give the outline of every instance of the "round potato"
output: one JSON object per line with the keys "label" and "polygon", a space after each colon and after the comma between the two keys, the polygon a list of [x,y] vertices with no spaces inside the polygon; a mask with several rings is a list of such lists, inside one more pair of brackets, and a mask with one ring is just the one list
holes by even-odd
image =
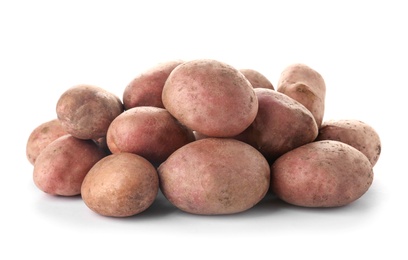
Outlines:
{"label": "round potato", "polygon": [[174,60],[176,61],[171,61],[160,63],[156,65],[140,74],[131,81],[127,86],[124,91],[123,96],[123,103],[126,110],[138,106],[152,106],[164,108],[162,101],[162,92],[165,82],[172,70],[184,61],[178,60]]}
{"label": "round potato", "polygon": [[377,162],[381,152],[381,142],[380,138],[378,134],[373,127],[362,121],[353,119],[345,119],[341,120],[328,120],[324,122],[319,130],[319,133],[316,140],[335,140],[343,142],[352,146],[363,153],[370,161],[373,167]]}
{"label": "round potato", "polygon": [[191,129],[209,136],[218,137],[230,137],[238,134],[250,125],[256,116],[258,108],[258,103],[252,86],[245,76],[236,69],[229,65],[215,60],[205,59],[199,59],[186,62],[176,67],[170,74],[164,86],[162,94],[162,100],[165,108],[179,121]]}
{"label": "round potato", "polygon": [[270,178],[270,166],[261,153],[251,146],[238,140],[227,138],[205,138],[188,144],[178,149],[158,168],[161,190],[165,197],[174,205],[181,210],[189,213],[205,215],[232,214],[248,210],[258,203],[266,194],[269,188]]}
{"label": "round potato", "polygon": [[99,87],[90,85],[77,85],[70,88],[63,93],[58,100],[56,108],[57,116],[66,132],[79,139],[92,139],[96,140],[102,137],[106,136],[107,130],[113,119],[123,112],[123,105],[119,98],[113,94]]}
{"label": "round potato", "polygon": [[346,205],[360,198],[369,188],[373,181],[373,170],[370,162],[365,155],[350,145],[337,141],[329,140],[324,141],[318,141],[306,144],[282,155],[271,165],[271,191],[277,195],[282,200],[294,205],[309,207],[336,207]]}
{"label": "round potato", "polygon": [[129,217],[140,213],[146,210],[154,201],[158,193],[159,187],[159,181],[156,169],[152,164],[142,157],[131,153],[115,153],[107,156],[96,163],[90,170],[83,182],[81,189],[81,195],[84,202],[91,210],[101,215],[113,217]]}
{"label": "round potato", "polygon": [[107,144],[109,149],[112,153],[125,152],[135,153],[147,159],[155,165],[159,165],[175,150],[188,143],[195,140],[193,132],[189,129],[178,122],[166,109],[162,108],[147,106],[139,106],[127,110],[113,120],[107,132]]}
{"label": "round potato", "polygon": [[58,119],[52,119],[37,126],[30,134],[26,144],[26,155],[29,162],[30,162],[33,166],[38,156],[45,147],[53,141],[58,138],[62,136],[67,134],[63,127]]}
{"label": "round potato", "polygon": [[240,69],[239,71],[246,77],[251,84],[253,88],[265,88],[274,90],[273,84],[272,84],[268,78],[258,71],[253,69]]}
{"label": "round potato", "polygon": [[45,147],[38,157],[34,165],[33,175],[33,179],[36,186],[45,193],[53,195],[70,196],[79,195],[83,179],[94,164],[101,159],[106,156],[105,151],[99,148],[98,145],[91,140],[84,140],[76,138],[68,134],[58,138]]}
{"label": "round potato", "polygon": [[297,63],[298,64],[293,64],[285,68],[281,74],[277,86],[277,91],[282,93],[296,100],[305,106],[313,115],[319,128],[321,125],[323,120],[325,108],[326,87],[324,79],[317,71],[306,65]]}

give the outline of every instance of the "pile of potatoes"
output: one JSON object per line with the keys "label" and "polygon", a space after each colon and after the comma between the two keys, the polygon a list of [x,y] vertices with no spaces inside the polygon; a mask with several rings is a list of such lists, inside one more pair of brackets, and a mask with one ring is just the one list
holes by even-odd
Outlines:
{"label": "pile of potatoes", "polygon": [[41,124],[32,131],[27,141],[26,152],[28,160],[33,166],[33,181],[40,190],[50,195],[63,196],[80,196],[89,209],[101,215],[115,217],[129,217],[145,211],[153,204],[160,190],[172,205],[185,212],[204,215],[234,214],[248,210],[261,201],[269,192],[284,202],[303,207],[337,207],[346,205],[358,199],[367,192],[373,181],[373,168],[379,158],[381,147],[379,135],[369,124],[352,119],[324,120],[326,86],[323,77],[315,70],[304,64],[292,64],[283,70],[275,88],[269,79],[256,70],[248,69],[238,69],[221,61],[210,59],[197,59],[187,61],[177,60],[160,63],[136,76],[124,89],[122,99],[102,88],[91,85],[78,85],[68,88],[56,102],[56,118]]}

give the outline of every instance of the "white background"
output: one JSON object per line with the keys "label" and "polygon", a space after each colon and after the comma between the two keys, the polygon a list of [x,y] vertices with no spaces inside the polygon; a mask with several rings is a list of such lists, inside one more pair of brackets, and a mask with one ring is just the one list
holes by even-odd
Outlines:
{"label": "white background", "polygon": [[[408,15],[403,1],[179,1],[17,1],[0,1],[0,58],[2,171],[0,175],[1,209],[0,219],[1,259],[20,259],[25,255],[40,259],[133,259],[148,258],[203,259],[263,258],[270,259],[370,259],[408,259],[406,237],[408,232],[407,195],[408,172],[405,167],[407,142],[406,105],[408,47],[407,34]],[[28,136],[36,126],[55,117],[56,100],[67,88],[80,83],[99,85],[121,97],[125,87],[137,74],[159,62],[175,59],[189,59],[211,58],[226,62],[238,68],[253,68],[264,74],[276,85],[280,72],[288,65],[295,62],[305,63],[322,74],[327,86],[325,119],[361,119],[376,129],[382,139],[382,153],[374,169],[375,177],[373,185],[361,199],[345,207],[329,209],[310,209],[291,206],[268,198],[247,212],[229,216],[198,216],[180,212],[161,197],[146,211],[132,218],[118,219],[99,216],[88,209],[80,198],[52,197],[38,190],[32,182],[32,167],[26,158],[25,147]]]}

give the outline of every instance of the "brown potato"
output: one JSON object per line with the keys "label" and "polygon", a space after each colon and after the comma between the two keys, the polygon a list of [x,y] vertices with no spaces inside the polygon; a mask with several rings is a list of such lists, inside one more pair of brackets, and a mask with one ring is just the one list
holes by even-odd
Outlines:
{"label": "brown potato", "polygon": [[319,130],[319,133],[316,140],[336,140],[348,144],[352,146],[363,153],[370,161],[373,167],[375,165],[379,158],[381,151],[381,142],[380,138],[378,134],[373,127],[364,122],[359,120],[349,119],[345,119],[341,120],[328,120],[324,122]]}
{"label": "brown potato", "polygon": [[169,76],[164,86],[162,96],[162,100],[165,107],[172,115],[189,128],[209,136],[220,137],[230,137],[238,134],[250,125],[255,118],[258,108],[258,103],[253,89],[250,83],[243,74],[236,69],[229,65],[215,60],[205,59],[199,59],[186,62],[176,67]]}
{"label": "brown potato", "polygon": [[282,200],[294,205],[309,207],[336,207],[346,205],[360,198],[369,188],[373,181],[373,172],[371,164],[367,157],[362,153],[350,145],[337,141],[329,140],[324,141],[318,141],[306,144],[286,153],[277,159],[271,166],[271,191],[277,195]]}
{"label": "brown potato", "polygon": [[296,100],[305,106],[309,110],[310,110],[314,117],[319,128],[321,126],[324,116],[325,106],[326,86],[323,77],[318,72],[306,65],[302,64],[292,64],[283,70],[280,76],[277,86],[277,91],[282,93]]}
{"label": "brown potato", "polygon": [[174,60],[176,61],[171,61],[160,63],[145,71],[134,78],[127,86],[124,91],[123,96],[123,103],[126,110],[138,106],[152,106],[164,108],[162,101],[162,92],[165,82],[172,70],[184,61],[178,60]]}
{"label": "brown potato", "polygon": [[68,134],[58,138],[45,147],[38,157],[34,165],[33,175],[33,179],[36,186],[45,193],[53,195],[70,196],[79,195],[83,179],[94,164],[106,155],[105,151],[101,149],[91,140],[84,140],[76,138]]}
{"label": "brown potato", "polygon": [[61,95],[57,103],[56,110],[58,118],[66,131],[73,136],[80,139],[92,139],[96,140],[102,137],[106,136],[107,130],[113,119],[123,112],[123,105],[119,98],[113,94],[99,87],[90,85],[77,85],[70,88]]}
{"label": "brown potato", "polygon": [[297,147],[313,141],[317,137],[318,131],[317,125],[311,112],[304,107],[301,103],[283,94],[273,90],[264,88],[256,88],[255,91],[259,104],[258,113],[253,123],[244,131],[240,134],[234,137],[234,138],[250,144],[257,149],[271,162],[283,154]]}
{"label": "brown potato", "polygon": [[206,138],[188,144],[178,149],[158,168],[161,190],[165,197],[174,205],[181,210],[189,213],[206,215],[229,214],[238,213],[250,209],[260,201],[266,194],[269,188],[270,178],[270,168],[268,163],[261,153],[251,146],[243,142],[228,138]]}
{"label": "brown potato", "polygon": [[159,181],[156,169],[152,164],[142,157],[131,153],[115,153],[107,156],[99,161],[90,169],[83,182],[81,189],[81,195],[84,202],[91,210],[101,215],[115,217],[129,217],[140,213],[146,210],[154,201],[158,193],[159,187]]}
{"label": "brown potato", "polygon": [[253,88],[265,88],[274,90],[273,84],[272,84],[268,78],[258,71],[253,69],[240,69],[239,71],[246,77],[251,84]]}
{"label": "brown potato", "polygon": [[162,163],[175,150],[188,143],[195,140],[194,136],[191,130],[180,124],[166,109],[162,108],[147,106],[139,106],[127,110],[112,121],[107,133],[107,144],[109,149],[112,153],[125,152],[135,153],[145,158],[155,165]]}
{"label": "brown potato", "polygon": [[58,138],[62,136],[67,134],[63,127],[58,119],[52,119],[37,126],[30,134],[26,144],[26,156],[29,161],[33,166],[38,156],[45,147],[53,141]]}

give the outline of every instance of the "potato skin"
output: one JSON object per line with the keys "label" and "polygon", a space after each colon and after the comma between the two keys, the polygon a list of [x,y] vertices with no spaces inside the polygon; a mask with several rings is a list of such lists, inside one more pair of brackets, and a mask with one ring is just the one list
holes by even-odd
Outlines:
{"label": "potato skin", "polygon": [[53,141],[58,138],[62,136],[67,134],[63,127],[58,119],[53,119],[42,123],[35,128],[33,130],[30,134],[26,144],[26,156],[29,161],[33,166],[38,156],[45,147]]}
{"label": "potato skin", "polygon": [[159,165],[175,150],[188,143],[195,140],[194,136],[191,130],[179,123],[166,109],[149,106],[139,106],[127,110],[113,120],[107,132],[107,144],[109,149],[112,153],[125,152],[135,153],[145,158],[155,165]]}
{"label": "potato skin", "polygon": [[96,140],[102,137],[106,136],[107,130],[110,124],[114,118],[123,112],[124,108],[122,103],[118,97],[102,88],[91,85],[77,85],[68,89],[62,94],[58,100],[56,107],[57,116],[65,130],[74,137],[81,139],[92,139]]}
{"label": "potato skin", "polygon": [[138,106],[152,106],[164,108],[162,101],[162,92],[165,82],[172,70],[183,62],[182,60],[174,60],[160,63],[152,67],[140,74],[135,77],[126,87],[123,94],[123,103],[126,110]]}
{"label": "potato skin", "polygon": [[245,76],[232,66],[219,61],[208,59],[200,59],[188,61],[176,67],[170,74],[163,88],[162,99],[165,108],[179,121],[191,129],[209,136],[218,137],[231,137],[241,132],[251,124],[255,117],[258,109],[258,103],[252,86]]}
{"label": "potato skin", "polygon": [[282,72],[278,81],[277,87],[277,91],[282,93],[296,100],[305,106],[314,116],[318,127],[320,127],[322,123],[324,115],[325,107],[326,86],[323,77],[315,70],[304,64],[297,63],[287,66]]}
{"label": "potato skin", "polygon": [[348,144],[352,146],[363,153],[370,161],[373,167],[377,162],[381,153],[381,142],[380,138],[378,134],[373,127],[362,121],[353,119],[343,119],[339,120],[328,120],[324,122],[319,130],[319,133],[316,140],[336,140]]}
{"label": "potato skin", "polygon": [[101,149],[91,140],[85,140],[76,138],[68,134],[58,138],[45,147],[38,157],[34,165],[33,175],[33,179],[36,186],[45,193],[53,195],[70,196],[79,195],[83,179],[94,164],[105,156],[107,154]]}
{"label": "potato skin", "polygon": [[129,217],[140,213],[146,210],[154,201],[157,195],[159,188],[159,181],[156,169],[152,164],[142,157],[131,153],[115,153],[107,156],[96,163],[90,170],[83,182],[81,189],[81,195],[84,202],[91,210],[101,215],[113,217]]}
{"label": "potato skin", "polygon": [[271,166],[271,191],[276,194],[279,198],[291,204],[306,207],[337,207],[346,205],[360,198],[369,188],[373,181],[373,170],[370,162],[365,155],[350,145],[338,141],[328,140],[323,141],[317,141],[304,145],[286,153],[277,159]]}
{"label": "potato skin", "polygon": [[189,143],[176,151],[158,168],[161,190],[165,197],[174,205],[181,210],[192,214],[209,215],[232,214],[245,211],[257,204],[266,194],[269,188],[270,178],[270,168],[268,163],[261,153],[251,146],[238,140],[227,138],[214,138],[210,137]]}
{"label": "potato skin", "polygon": [[265,88],[274,90],[273,84],[270,81],[267,77],[258,71],[253,69],[240,69],[239,71],[246,77],[251,84],[253,88]]}

